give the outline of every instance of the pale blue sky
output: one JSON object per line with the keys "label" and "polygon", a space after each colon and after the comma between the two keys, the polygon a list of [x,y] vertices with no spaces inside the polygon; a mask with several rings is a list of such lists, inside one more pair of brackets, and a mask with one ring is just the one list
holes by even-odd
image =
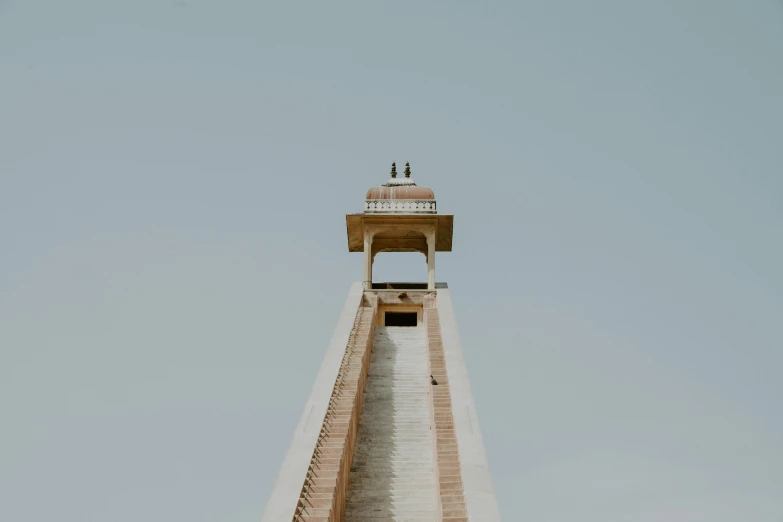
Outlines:
{"label": "pale blue sky", "polygon": [[[455,214],[454,252],[438,257],[438,279],[451,285],[501,513],[506,521],[557,522],[781,522],[783,515],[783,8],[776,0],[432,2],[344,2],[0,0],[0,521],[247,522],[259,520],[351,282],[361,278],[361,255],[347,253],[344,213],[360,211],[366,189],[387,179],[390,161],[411,161],[414,179],[435,189],[441,211]],[[425,279],[422,255],[386,255],[377,258],[378,279]]]}

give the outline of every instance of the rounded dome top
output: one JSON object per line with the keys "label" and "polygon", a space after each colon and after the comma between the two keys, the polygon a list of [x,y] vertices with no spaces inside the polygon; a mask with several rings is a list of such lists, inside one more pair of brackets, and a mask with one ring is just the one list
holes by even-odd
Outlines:
{"label": "rounded dome top", "polygon": [[386,186],[372,187],[367,193],[366,199],[405,200],[434,200],[435,198],[433,191],[427,187],[411,186],[392,187]]}
{"label": "rounded dome top", "polygon": [[366,198],[368,200],[378,199],[387,200],[435,200],[434,192],[429,187],[418,186],[410,177],[410,164],[406,163],[404,178],[397,178],[396,164],[392,163],[391,178],[383,185],[371,188],[367,193]]}

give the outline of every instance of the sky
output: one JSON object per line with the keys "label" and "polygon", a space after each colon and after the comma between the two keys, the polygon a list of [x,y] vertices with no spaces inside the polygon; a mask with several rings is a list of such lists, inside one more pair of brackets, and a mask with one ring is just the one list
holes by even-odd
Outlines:
{"label": "sky", "polygon": [[[783,7],[777,0],[399,2],[286,2],[179,0],[0,0],[0,519],[18,522],[179,522],[251,522],[261,516],[352,281],[361,280],[362,258],[347,251],[344,214],[361,211],[366,190],[387,180],[391,161],[410,161],[414,180],[435,190],[440,212],[454,214],[454,252],[438,254],[437,278],[450,286],[501,515],[507,521],[556,522],[781,522],[783,515]],[[426,280],[426,265],[421,254],[380,254],[376,260],[375,280]]]}

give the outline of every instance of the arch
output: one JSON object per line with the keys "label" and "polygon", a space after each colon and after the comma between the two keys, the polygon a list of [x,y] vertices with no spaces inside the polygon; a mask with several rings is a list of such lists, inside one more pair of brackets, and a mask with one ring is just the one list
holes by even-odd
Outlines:
{"label": "arch", "polygon": [[385,228],[374,231],[372,235],[372,247],[371,254],[373,259],[378,252],[420,252],[427,256],[428,249],[427,242],[427,236],[424,232],[415,229],[395,228]]}
{"label": "arch", "polygon": [[364,286],[371,289],[373,281],[372,275],[375,256],[380,252],[418,252],[424,254],[428,267],[428,276],[427,280],[428,288],[434,289],[435,228],[429,224],[407,223],[389,223],[365,227],[364,234],[365,272]]}
{"label": "arch", "polygon": [[427,264],[425,260],[426,254],[418,251],[405,251],[401,252],[379,251],[374,257],[372,265],[372,283],[376,284],[381,283],[426,283],[427,279]]}

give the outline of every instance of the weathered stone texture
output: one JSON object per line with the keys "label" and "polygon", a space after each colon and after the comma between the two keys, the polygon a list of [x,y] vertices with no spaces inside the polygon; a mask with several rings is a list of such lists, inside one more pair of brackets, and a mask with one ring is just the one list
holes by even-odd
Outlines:
{"label": "weathered stone texture", "polygon": [[346,522],[370,522],[407,520],[426,521],[440,521],[435,477],[433,442],[430,423],[430,382],[427,370],[427,349],[424,329],[408,327],[376,327],[358,440],[351,475],[351,485],[346,505]]}
{"label": "weathered stone texture", "polygon": [[443,521],[464,522],[468,520],[464,497],[459,454],[454,426],[453,408],[443,346],[439,316],[432,297],[428,297],[425,303],[424,315],[431,374],[438,384],[432,387],[432,404],[437,455],[437,471],[440,501]]}
{"label": "weathered stone texture", "polygon": [[346,494],[350,477],[350,472],[365,387],[375,320],[375,307],[363,299],[363,305],[359,307],[320,433],[303,485],[293,522],[339,522],[343,520]]}

